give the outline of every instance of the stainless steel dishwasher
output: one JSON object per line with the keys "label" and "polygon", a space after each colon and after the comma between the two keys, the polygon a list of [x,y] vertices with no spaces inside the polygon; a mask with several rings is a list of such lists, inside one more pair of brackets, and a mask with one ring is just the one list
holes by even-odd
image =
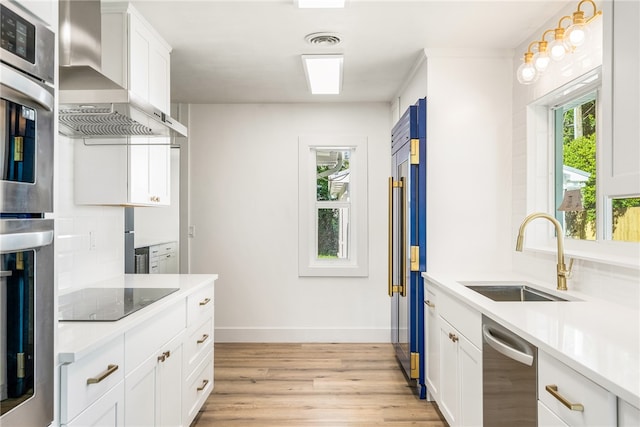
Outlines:
{"label": "stainless steel dishwasher", "polygon": [[533,427],[537,426],[537,348],[493,320],[483,315],[482,319],[483,349],[483,425],[494,427],[506,426]]}

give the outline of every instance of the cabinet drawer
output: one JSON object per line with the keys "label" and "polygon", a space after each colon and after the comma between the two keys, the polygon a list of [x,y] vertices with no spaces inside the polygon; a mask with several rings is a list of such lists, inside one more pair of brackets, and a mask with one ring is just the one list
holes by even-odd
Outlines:
{"label": "cabinet drawer", "polygon": [[207,286],[199,290],[188,296],[187,301],[187,305],[188,317],[187,326],[190,327],[197,324],[208,317],[213,317],[214,295],[214,290],[213,286]]}
{"label": "cabinet drawer", "polygon": [[[616,397],[601,387],[556,359],[543,352],[539,351],[538,370],[538,398],[548,408],[567,424],[574,426],[616,425]],[[570,409],[562,403],[560,399],[565,399],[568,403],[581,404],[584,410]],[[547,386],[557,386],[557,397],[547,390]]]}
{"label": "cabinet drawer", "polygon": [[185,356],[184,361],[184,367],[185,375],[189,375],[193,370],[213,348],[213,327],[212,318],[208,318],[199,326],[193,329],[187,338],[184,343],[184,352]]}
{"label": "cabinet drawer", "polygon": [[538,427],[570,427],[564,422],[555,414],[540,401],[538,401]]}
{"label": "cabinet drawer", "polygon": [[478,348],[482,348],[481,321],[481,317],[480,313],[468,306],[460,302],[443,292],[438,292],[438,314],[445,319],[455,328]]}
{"label": "cabinet drawer", "polygon": [[62,425],[64,427],[84,427],[88,426],[117,427],[124,426],[124,385],[122,381],[114,387],[90,406],[83,412],[70,422]]}
{"label": "cabinet drawer", "polygon": [[101,347],[85,357],[73,363],[61,366],[60,379],[61,400],[60,405],[60,420],[63,424],[69,422],[86,408],[101,397],[124,377],[124,338],[120,336]]}
{"label": "cabinet drawer", "polygon": [[183,425],[190,425],[193,420],[213,389],[214,382],[213,371],[213,352],[210,352],[196,369],[196,372],[187,378],[185,388],[183,391],[183,404],[184,412]]}
{"label": "cabinet drawer", "polygon": [[126,354],[125,359],[126,373],[129,373],[147,358],[156,352],[165,343],[179,333],[185,328],[186,317],[184,300],[179,300],[178,302],[152,318],[131,330],[126,332],[125,337]]}
{"label": "cabinet drawer", "polygon": [[640,426],[640,409],[639,409],[624,401],[618,398],[618,426],[625,427]]}

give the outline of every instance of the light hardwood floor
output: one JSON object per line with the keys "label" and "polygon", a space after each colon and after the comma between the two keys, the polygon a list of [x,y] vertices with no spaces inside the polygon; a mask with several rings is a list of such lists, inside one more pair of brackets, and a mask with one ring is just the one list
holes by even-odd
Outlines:
{"label": "light hardwood floor", "polygon": [[192,427],[223,426],[315,426],[343,427],[348,426],[446,426],[433,404],[419,399],[408,384],[397,363],[392,345],[383,344],[261,344],[216,343],[214,352],[215,380],[214,389]]}

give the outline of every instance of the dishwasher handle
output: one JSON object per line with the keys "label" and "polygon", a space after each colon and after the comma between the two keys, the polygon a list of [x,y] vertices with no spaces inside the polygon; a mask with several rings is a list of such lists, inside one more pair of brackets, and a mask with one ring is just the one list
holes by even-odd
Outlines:
{"label": "dishwasher handle", "polygon": [[[528,366],[533,366],[534,358],[533,352],[527,343],[526,343],[518,337],[514,335],[510,335],[508,338],[514,342],[508,343],[504,341],[505,336],[502,333],[500,338],[493,334],[495,330],[491,328],[491,326],[484,324],[482,328],[484,338],[487,344],[492,348],[503,355],[518,362]],[[521,349],[515,349],[511,344],[521,347]]]}

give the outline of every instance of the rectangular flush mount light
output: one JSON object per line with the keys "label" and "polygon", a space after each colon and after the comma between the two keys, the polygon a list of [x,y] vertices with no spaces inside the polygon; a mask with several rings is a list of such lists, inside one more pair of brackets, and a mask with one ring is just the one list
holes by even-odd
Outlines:
{"label": "rectangular flush mount light", "polygon": [[297,0],[298,7],[301,8],[345,8],[345,0]]}
{"label": "rectangular flush mount light", "polygon": [[308,84],[312,94],[339,94],[341,89],[342,83],[343,55],[337,54],[327,55],[302,55],[302,59]]}

